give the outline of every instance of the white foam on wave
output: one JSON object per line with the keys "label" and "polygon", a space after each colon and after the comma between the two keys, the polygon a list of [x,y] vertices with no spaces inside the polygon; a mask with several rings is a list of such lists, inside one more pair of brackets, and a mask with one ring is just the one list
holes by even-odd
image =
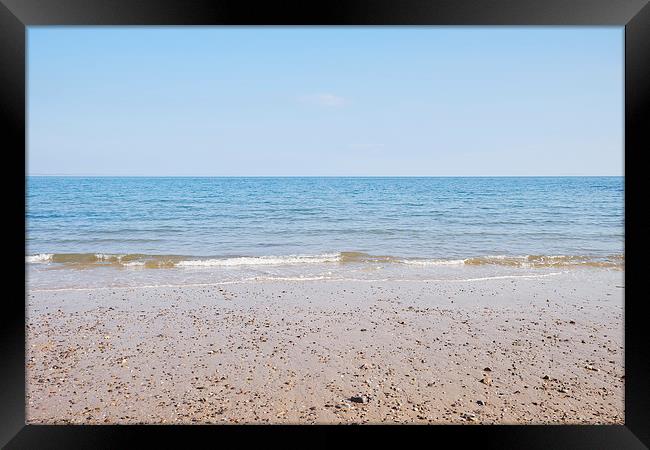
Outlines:
{"label": "white foam on wave", "polygon": [[216,259],[201,259],[180,261],[176,265],[182,267],[199,267],[222,266],[268,265],[282,265],[293,264],[316,263],[338,262],[340,259],[338,254],[327,254],[323,255],[299,255],[277,256],[243,257]]}
{"label": "white foam on wave", "polygon": [[463,265],[465,262],[465,260],[447,260],[425,259],[406,259],[398,261],[404,264],[410,265],[427,266],[452,266]]}
{"label": "white foam on wave", "polygon": [[145,266],[145,262],[143,261],[132,261],[128,262],[122,264],[125,266],[132,267],[141,267]]}
{"label": "white foam on wave", "polygon": [[50,261],[53,255],[52,254],[40,253],[42,254],[30,255],[26,256],[26,262],[29,263],[35,264],[36,263],[46,263]]}
{"label": "white foam on wave", "polygon": [[112,259],[116,259],[119,261],[122,259],[123,255],[114,254],[96,253],[95,256],[99,261],[106,261]]}

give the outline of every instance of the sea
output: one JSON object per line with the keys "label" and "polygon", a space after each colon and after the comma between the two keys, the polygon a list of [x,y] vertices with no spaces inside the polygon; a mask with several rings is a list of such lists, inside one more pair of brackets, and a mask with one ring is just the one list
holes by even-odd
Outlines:
{"label": "sea", "polygon": [[429,280],[548,276],[572,270],[624,270],[624,177],[154,177],[78,177],[28,176],[26,180],[26,269],[29,289],[78,289],[117,286],[192,285],[279,280],[412,280],[418,282]]}

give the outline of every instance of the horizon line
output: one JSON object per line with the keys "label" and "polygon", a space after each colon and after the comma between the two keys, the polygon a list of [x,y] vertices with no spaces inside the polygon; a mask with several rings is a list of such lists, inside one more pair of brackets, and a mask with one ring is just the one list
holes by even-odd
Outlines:
{"label": "horizon line", "polygon": [[611,174],[605,175],[601,174],[593,175],[589,174],[543,175],[117,175],[95,174],[45,174],[37,173],[35,174],[25,174],[25,177],[83,177],[106,178],[211,178],[526,178],[545,177],[543,178],[562,177],[624,177],[624,174]]}

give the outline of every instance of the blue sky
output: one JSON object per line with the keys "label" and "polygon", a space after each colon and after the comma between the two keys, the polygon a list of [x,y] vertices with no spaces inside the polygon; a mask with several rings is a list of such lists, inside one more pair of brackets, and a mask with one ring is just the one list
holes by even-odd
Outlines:
{"label": "blue sky", "polygon": [[337,28],[103,27],[29,27],[28,32],[28,174],[191,176],[308,176],[312,175],[417,176],[623,175],[623,27],[405,27]]}

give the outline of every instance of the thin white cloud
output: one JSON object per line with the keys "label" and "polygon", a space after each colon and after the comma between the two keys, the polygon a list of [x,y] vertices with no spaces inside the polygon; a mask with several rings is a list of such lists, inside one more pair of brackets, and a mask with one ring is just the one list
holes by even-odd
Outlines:
{"label": "thin white cloud", "polygon": [[320,106],[329,107],[340,107],[345,105],[348,103],[346,99],[340,96],[335,95],[330,93],[319,93],[315,94],[306,95],[301,97],[301,101],[312,104]]}
{"label": "thin white cloud", "polygon": [[379,150],[385,148],[384,144],[372,143],[352,143],[354,144],[349,144],[348,147],[353,150]]}

